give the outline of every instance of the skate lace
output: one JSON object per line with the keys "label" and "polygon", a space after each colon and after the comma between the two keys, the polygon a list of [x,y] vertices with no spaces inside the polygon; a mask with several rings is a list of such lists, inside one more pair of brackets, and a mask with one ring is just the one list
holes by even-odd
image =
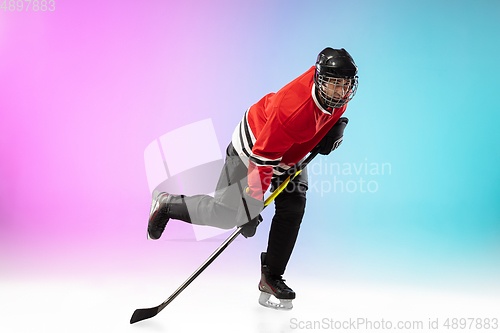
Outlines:
{"label": "skate lace", "polygon": [[274,276],[272,280],[276,283],[274,284],[281,289],[290,289],[286,284],[285,282],[286,280],[282,278],[282,276],[277,275],[279,276]]}

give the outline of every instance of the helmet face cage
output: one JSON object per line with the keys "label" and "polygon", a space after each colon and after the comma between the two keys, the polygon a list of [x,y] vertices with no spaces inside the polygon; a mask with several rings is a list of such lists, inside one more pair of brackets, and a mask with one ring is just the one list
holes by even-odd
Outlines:
{"label": "helmet face cage", "polygon": [[316,79],[317,91],[326,106],[330,108],[339,108],[347,104],[354,96],[357,90],[358,84],[358,76],[341,78],[342,77],[334,77],[331,75],[323,74],[319,71],[316,72]]}

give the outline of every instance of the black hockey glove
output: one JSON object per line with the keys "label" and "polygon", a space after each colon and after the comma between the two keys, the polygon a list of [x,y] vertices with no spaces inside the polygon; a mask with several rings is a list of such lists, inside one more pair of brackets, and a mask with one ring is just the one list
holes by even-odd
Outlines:
{"label": "black hockey glove", "polygon": [[343,140],[343,134],[344,130],[348,123],[348,118],[342,116],[333,126],[329,131],[323,138],[318,145],[319,149],[319,153],[323,155],[327,155],[340,146]]}
{"label": "black hockey glove", "polygon": [[255,235],[256,229],[259,224],[263,219],[260,214],[264,208],[264,201],[256,199],[247,194],[245,189],[242,195],[242,204],[239,206],[237,214],[237,224],[243,226],[241,233],[246,239]]}
{"label": "black hockey glove", "polygon": [[259,213],[259,215],[248,223],[247,223],[242,226],[242,230],[241,233],[245,238],[249,238],[254,236],[256,232],[257,227],[263,220],[262,216]]}

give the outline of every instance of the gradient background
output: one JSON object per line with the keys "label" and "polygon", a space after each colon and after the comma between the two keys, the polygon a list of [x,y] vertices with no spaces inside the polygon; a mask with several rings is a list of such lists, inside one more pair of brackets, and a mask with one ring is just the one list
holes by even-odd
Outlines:
{"label": "gradient background", "polygon": [[[175,221],[170,224],[178,237],[148,243],[145,236],[150,200],[143,155],[147,145],[162,135],[189,123],[212,118],[222,153],[245,109],[269,92],[276,91],[314,64],[318,52],[327,46],[347,48],[359,67],[360,86],[345,115],[351,119],[341,149],[316,163],[391,163],[391,174],[360,176],[367,181],[376,181],[379,189],[374,193],[332,191],[326,194],[310,191],[306,216],[286,277],[292,287],[297,288],[292,281],[313,277],[319,286],[351,284],[355,288],[401,288],[489,297],[500,306],[500,130],[500,103],[498,97],[500,40],[499,1],[185,1],[56,1],[56,12],[0,11],[0,273],[2,313],[11,319],[0,323],[13,332],[20,311],[46,320],[36,331],[72,330],[46,319],[65,307],[44,307],[50,297],[67,297],[73,302],[95,290],[95,303],[126,307],[116,318],[124,326],[135,308],[160,304],[226,237],[196,243]],[[237,287],[251,289],[256,300],[260,251],[265,249],[272,211],[268,210],[256,236],[249,240],[239,239],[200,277],[197,285],[222,289],[225,280],[250,279]],[[100,291],[114,289],[119,297],[100,297]],[[342,181],[359,180],[359,175],[336,175]],[[107,325],[103,331],[121,331],[130,327]],[[333,175],[316,175],[313,180],[331,180]],[[168,277],[174,280],[164,285],[152,283]],[[178,320],[192,320],[188,313]],[[33,290],[46,290],[36,297]],[[92,310],[93,304],[79,305]]]}

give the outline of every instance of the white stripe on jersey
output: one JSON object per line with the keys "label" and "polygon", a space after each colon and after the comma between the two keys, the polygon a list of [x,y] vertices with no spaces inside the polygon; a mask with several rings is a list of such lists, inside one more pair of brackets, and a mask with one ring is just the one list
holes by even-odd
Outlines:
{"label": "white stripe on jersey", "polygon": [[276,176],[280,176],[291,168],[287,165],[283,163],[280,163],[278,166],[273,168],[273,175]]}

